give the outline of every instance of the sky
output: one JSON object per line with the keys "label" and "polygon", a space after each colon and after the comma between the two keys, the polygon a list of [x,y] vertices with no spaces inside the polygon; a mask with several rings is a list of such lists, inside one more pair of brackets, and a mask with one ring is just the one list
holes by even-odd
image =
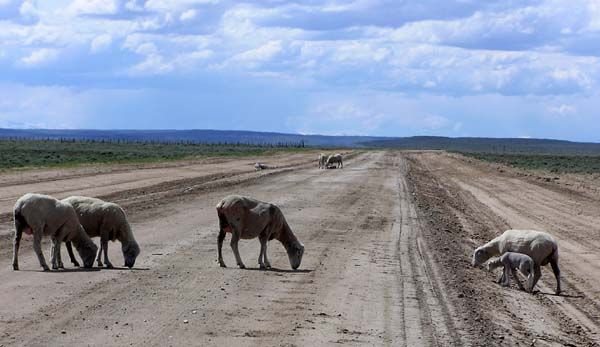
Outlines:
{"label": "sky", "polygon": [[209,129],[271,131],[310,134],[400,136],[422,135],[547,138],[600,142],[600,0],[394,0],[298,1],[276,0],[250,1],[201,0],[0,0],[0,127],[21,128],[150,129]]}

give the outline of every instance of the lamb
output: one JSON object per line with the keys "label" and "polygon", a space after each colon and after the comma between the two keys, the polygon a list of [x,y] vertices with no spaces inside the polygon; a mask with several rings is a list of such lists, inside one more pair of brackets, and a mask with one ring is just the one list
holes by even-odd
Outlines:
{"label": "lamb", "polygon": [[13,209],[15,228],[15,234],[13,248],[13,270],[19,270],[18,255],[22,233],[33,235],[33,249],[43,270],[48,271],[49,269],[41,249],[42,235],[50,236],[52,240],[52,252],[51,263],[53,269],[64,268],[60,253],[60,242],[69,241],[73,242],[84,263],[84,267],[88,268],[92,267],[97,250],[97,247],[87,235],[82,227],[72,206],[46,195],[28,193],[18,199]]}
{"label": "lamb", "polygon": [[300,266],[305,247],[296,237],[290,228],[280,209],[276,205],[259,201],[252,198],[236,195],[231,195],[224,198],[216,207],[220,226],[218,238],[218,261],[221,267],[226,267],[222,257],[222,245],[227,232],[232,234],[230,245],[240,268],[245,268],[238,250],[238,240],[243,239],[252,239],[258,237],[261,245],[258,261],[260,269],[271,268],[267,255],[267,242],[273,239],[279,240],[286,249],[291,267],[295,270]]}
{"label": "lamb", "polygon": [[343,160],[342,155],[338,153],[339,154],[336,154],[329,156],[326,163],[326,167],[334,166],[335,164],[335,167],[343,168]]}
{"label": "lamb", "polygon": [[319,169],[325,169],[328,157],[326,154],[320,152],[318,160],[319,164]]}
{"label": "lamb", "polygon": [[521,290],[525,290],[520,282],[516,273],[517,268],[527,279],[527,291],[531,293],[533,289],[534,271],[534,262],[532,258],[524,254],[511,252],[506,252],[501,257],[492,259],[487,265],[488,271],[492,271],[499,267],[504,267],[503,273],[498,283],[506,287],[510,285],[510,272]]}
{"label": "lamb", "polygon": [[[101,259],[102,252],[104,252],[104,265],[108,268],[114,268],[108,257],[108,241],[120,240],[124,259],[124,265],[131,269],[134,266],[136,259],[140,252],[139,246],[135,239],[125,213],[119,205],[95,198],[79,196],[72,196],[62,200],[62,201],[71,205],[77,213],[80,222],[89,237],[100,237],[101,247],[97,257],[98,266],[103,267]],[[78,265],[72,251],[70,243],[66,244],[72,263]]]}
{"label": "lamb", "polygon": [[482,264],[491,257],[501,255],[508,252],[513,252],[525,254],[531,257],[534,263],[534,277],[529,288],[533,289],[541,276],[541,267],[550,263],[556,279],[556,294],[559,295],[561,291],[560,278],[560,271],[558,263],[558,245],[555,239],[549,234],[545,232],[530,230],[507,230],[501,235],[495,238],[486,244],[476,249],[473,254],[472,265],[477,266]]}

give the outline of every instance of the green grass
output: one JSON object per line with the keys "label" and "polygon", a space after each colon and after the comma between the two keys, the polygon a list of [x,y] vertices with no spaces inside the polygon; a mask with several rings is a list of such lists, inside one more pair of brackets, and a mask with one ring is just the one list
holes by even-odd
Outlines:
{"label": "green grass", "polygon": [[596,173],[600,172],[600,156],[563,155],[516,154],[475,153],[474,153],[463,152],[462,154],[466,156],[489,162],[499,163],[518,168],[530,170],[542,170],[554,173]]}
{"label": "green grass", "polygon": [[268,146],[224,144],[215,145],[211,144],[176,144],[154,143],[126,143],[106,142],[68,141],[63,142],[51,140],[42,141],[34,140],[0,140],[0,169],[7,169],[29,167],[39,167],[72,166],[83,164],[104,163],[128,163],[166,161],[192,158],[209,157],[246,156],[274,153],[284,151],[300,151],[305,149],[299,148],[276,148]]}

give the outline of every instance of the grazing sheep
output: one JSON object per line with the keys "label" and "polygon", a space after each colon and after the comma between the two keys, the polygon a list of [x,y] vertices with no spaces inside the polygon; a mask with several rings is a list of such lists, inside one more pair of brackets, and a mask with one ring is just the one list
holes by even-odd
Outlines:
{"label": "grazing sheep", "polygon": [[338,167],[339,168],[343,168],[343,160],[342,155],[338,153],[339,154],[335,154],[328,157],[326,164],[327,167],[334,166]]}
{"label": "grazing sheep", "polygon": [[513,252],[525,254],[531,257],[534,262],[534,278],[530,288],[533,289],[541,276],[541,267],[550,263],[557,282],[556,291],[557,296],[561,292],[560,277],[560,270],[558,264],[558,245],[554,238],[549,234],[541,231],[525,230],[507,230],[501,235],[475,250],[473,254],[472,265],[477,266],[482,264],[491,257],[501,255],[508,252]]}
{"label": "grazing sheep", "polygon": [[252,239],[258,237],[261,245],[258,262],[261,269],[272,267],[267,256],[267,242],[273,239],[279,240],[286,249],[291,266],[295,271],[300,265],[304,250],[303,244],[299,242],[287,223],[281,211],[276,205],[259,201],[251,198],[235,195],[231,195],[224,198],[216,207],[220,224],[220,231],[218,237],[218,260],[221,267],[226,267],[222,257],[222,244],[227,232],[233,234],[230,243],[239,268],[245,268],[238,250],[238,240],[243,239]]}
{"label": "grazing sheep", "polygon": [[326,154],[320,152],[318,160],[319,162],[319,169],[325,169],[328,157]]}
{"label": "grazing sheep", "polygon": [[[134,266],[136,259],[140,252],[139,246],[135,239],[125,213],[119,205],[101,200],[96,198],[77,196],[73,196],[62,200],[62,201],[71,205],[77,213],[80,222],[89,237],[100,237],[101,247],[97,257],[98,266],[103,267],[101,259],[102,252],[104,252],[104,264],[108,269],[113,267],[108,258],[108,241],[120,240],[124,259],[124,265],[130,268]],[[73,255],[70,243],[67,243],[67,249],[72,262],[77,266],[77,262]]]}
{"label": "grazing sheep", "polygon": [[525,290],[520,282],[516,273],[517,268],[527,279],[527,291],[531,293],[533,289],[534,274],[535,270],[534,268],[535,264],[532,258],[525,254],[510,252],[506,252],[501,257],[492,259],[487,265],[488,271],[492,271],[499,267],[504,267],[502,276],[497,282],[506,287],[510,285],[510,272],[521,290]]}
{"label": "grazing sheep", "polygon": [[256,171],[264,170],[265,169],[270,169],[268,168],[270,167],[265,164],[257,162],[254,166]]}
{"label": "grazing sheep", "polygon": [[17,200],[13,211],[14,215],[15,231],[13,254],[13,269],[18,271],[18,253],[23,232],[33,236],[33,248],[40,264],[45,271],[49,270],[41,248],[42,235],[50,236],[52,240],[52,254],[51,263],[53,269],[64,268],[60,253],[60,243],[64,241],[70,241],[74,243],[77,250],[83,261],[86,268],[92,267],[97,250],[97,247],[87,235],[78,220],[77,215],[72,206],[46,195],[36,194],[26,194]]}

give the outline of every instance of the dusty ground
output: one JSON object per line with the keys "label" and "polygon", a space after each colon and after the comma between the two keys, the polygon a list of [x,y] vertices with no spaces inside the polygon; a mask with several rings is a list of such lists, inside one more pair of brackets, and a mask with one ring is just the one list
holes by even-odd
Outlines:
{"label": "dusty ground", "polygon": [[[344,170],[317,170],[314,153],[236,160],[215,160],[164,165],[53,170],[0,175],[0,345],[46,346],[51,345],[251,345],[314,346],[338,344],[408,346],[519,345],[528,346],[597,345],[600,338],[598,327],[600,298],[598,250],[599,198],[573,188],[439,152],[404,153],[379,151],[348,154]],[[28,191],[46,192],[60,197],[73,194],[93,195],[120,202],[127,210],[142,251],[134,270],[113,270],[41,272],[28,240],[22,243],[21,271],[11,271],[10,210],[15,198]],[[306,250],[300,271],[291,271],[283,247],[275,241],[268,246],[274,271],[257,271],[258,241],[242,241],[240,251],[249,269],[238,270],[226,241],[224,253],[228,269],[221,269],[216,262],[217,219],[214,207],[223,196],[233,193],[245,194],[279,204]],[[510,226],[546,229],[559,238],[565,297],[550,296],[554,283],[550,270],[544,269],[540,293],[531,296],[515,288],[503,289],[493,282],[496,276],[469,266],[472,249]],[[251,164],[259,160],[279,168],[255,173]],[[109,254],[115,265],[122,261],[118,244],[111,244]]]}

